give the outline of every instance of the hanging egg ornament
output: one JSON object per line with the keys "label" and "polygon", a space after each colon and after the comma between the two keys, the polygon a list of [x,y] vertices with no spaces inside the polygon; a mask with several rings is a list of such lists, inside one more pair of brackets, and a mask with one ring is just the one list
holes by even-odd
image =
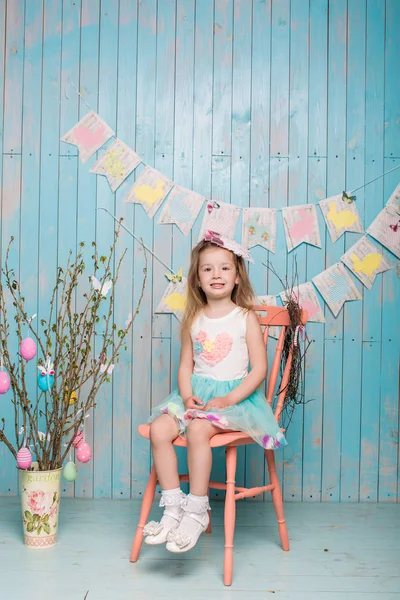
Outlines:
{"label": "hanging egg ornament", "polygon": [[27,337],[21,342],[20,347],[20,353],[22,357],[23,358],[28,361],[34,358],[36,354],[37,348],[36,343],[31,337]]}
{"label": "hanging egg ornament", "polygon": [[87,462],[91,459],[92,455],[91,449],[88,443],[84,442],[81,442],[78,447],[77,449],[76,456],[77,460],[83,463]]}
{"label": "hanging egg ornament", "polygon": [[38,367],[40,371],[38,375],[38,385],[41,390],[45,392],[49,391],[52,389],[54,382],[54,370],[48,370],[42,367]]}
{"label": "hanging egg ornament", "polygon": [[67,482],[74,482],[77,476],[77,469],[75,463],[71,461],[70,461],[65,464],[63,471],[63,475]]}
{"label": "hanging egg ornament", "polygon": [[10,388],[11,383],[10,380],[9,376],[6,371],[2,370],[0,370],[0,394],[5,394]]}
{"label": "hanging egg ornament", "polygon": [[21,447],[17,454],[17,464],[19,468],[25,470],[29,468],[31,466],[32,462],[32,456],[30,450],[26,447]]}
{"label": "hanging egg ornament", "polygon": [[78,430],[72,443],[72,444],[76,449],[83,441],[84,443],[84,438],[83,433],[81,430]]}
{"label": "hanging egg ornament", "polygon": [[74,405],[77,400],[77,395],[75,391],[73,391],[70,396],[69,403],[70,406]]}

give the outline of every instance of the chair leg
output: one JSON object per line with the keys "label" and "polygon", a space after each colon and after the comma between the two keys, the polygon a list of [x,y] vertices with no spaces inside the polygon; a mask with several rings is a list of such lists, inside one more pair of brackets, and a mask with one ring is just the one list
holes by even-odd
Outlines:
{"label": "chair leg", "polygon": [[227,476],[226,485],[227,483],[226,491],[224,517],[225,542],[224,551],[224,585],[229,587],[232,583],[233,565],[233,547],[235,524],[236,509],[235,490],[235,482],[237,455],[237,447],[227,447],[226,452],[226,470]]}
{"label": "chair leg", "polygon": [[[211,510],[208,510],[209,522],[209,523],[205,532],[206,533],[211,534],[212,532],[212,521]],[[210,488],[208,491],[208,495],[210,498]]]}
{"label": "chair leg", "polygon": [[276,471],[275,458],[273,450],[265,450],[265,455],[267,462],[270,479],[270,483],[274,486],[271,492],[273,502],[277,518],[279,535],[281,540],[282,548],[285,551],[289,551],[289,541],[287,528],[284,516],[283,502],[280,484]]}
{"label": "chair leg", "polygon": [[154,498],[157,481],[155,467],[153,466],[147,483],[142,502],[139,520],[132,546],[130,560],[132,562],[136,562],[139,556],[139,555],[143,541],[143,529],[148,519]]}

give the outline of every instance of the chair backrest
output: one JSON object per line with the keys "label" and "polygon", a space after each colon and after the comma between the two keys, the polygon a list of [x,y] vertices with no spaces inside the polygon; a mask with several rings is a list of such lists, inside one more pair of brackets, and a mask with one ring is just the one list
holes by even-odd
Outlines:
{"label": "chair backrest", "polygon": [[[285,307],[274,306],[256,305],[252,309],[257,313],[260,325],[265,327],[263,335],[266,348],[268,344],[269,328],[277,326],[281,328],[271,368],[269,371],[267,381],[267,402],[272,405],[275,390],[279,374],[283,348],[287,327],[291,325],[289,312]],[[287,385],[289,378],[292,361],[294,342],[294,338],[283,374],[277,403],[275,409],[275,419],[279,422],[287,390]],[[305,325],[308,319],[308,312],[303,310],[301,316],[302,324]]]}

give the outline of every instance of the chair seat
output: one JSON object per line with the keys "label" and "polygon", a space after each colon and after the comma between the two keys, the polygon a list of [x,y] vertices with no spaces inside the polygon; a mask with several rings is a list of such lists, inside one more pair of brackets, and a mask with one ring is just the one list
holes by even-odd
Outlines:
{"label": "chair seat", "polygon": [[[217,434],[210,439],[210,447],[233,446],[237,446],[241,445],[254,444],[255,442],[250,436],[245,433],[237,431],[238,432],[222,432]],[[142,424],[138,427],[138,431],[141,436],[150,439],[150,424]],[[178,436],[173,443],[174,446],[186,447],[187,445],[186,439],[182,436]]]}

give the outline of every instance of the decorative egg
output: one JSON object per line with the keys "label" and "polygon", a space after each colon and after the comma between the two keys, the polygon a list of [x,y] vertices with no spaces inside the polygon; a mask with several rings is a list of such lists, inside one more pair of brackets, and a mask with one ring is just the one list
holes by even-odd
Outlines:
{"label": "decorative egg", "polygon": [[21,447],[17,454],[17,464],[19,468],[25,470],[31,466],[32,462],[32,456],[30,450],[26,447]]}
{"label": "decorative egg", "polygon": [[54,382],[54,374],[40,373],[38,375],[38,385],[41,390],[46,392],[52,389]]}
{"label": "decorative egg", "polygon": [[4,394],[10,389],[10,385],[11,385],[9,376],[4,370],[0,370],[0,394]]}
{"label": "decorative egg", "polygon": [[34,358],[36,354],[37,348],[36,343],[31,337],[27,337],[21,342],[20,349],[20,353],[22,357],[23,358],[28,361]]}
{"label": "decorative egg", "polygon": [[75,463],[71,461],[70,461],[65,464],[63,471],[63,475],[64,477],[68,482],[72,482],[76,479],[77,475],[77,469]]}
{"label": "decorative egg", "polygon": [[73,391],[70,396],[69,403],[70,407],[71,406],[77,401],[77,395],[75,391]]}
{"label": "decorative egg", "polygon": [[77,460],[83,463],[84,463],[88,462],[91,458],[92,454],[91,449],[88,443],[85,442],[81,442],[78,447],[77,449],[76,456]]}
{"label": "decorative egg", "polygon": [[84,438],[83,433],[80,429],[76,434],[74,439],[72,443],[72,444],[76,449],[83,441],[84,443]]}

